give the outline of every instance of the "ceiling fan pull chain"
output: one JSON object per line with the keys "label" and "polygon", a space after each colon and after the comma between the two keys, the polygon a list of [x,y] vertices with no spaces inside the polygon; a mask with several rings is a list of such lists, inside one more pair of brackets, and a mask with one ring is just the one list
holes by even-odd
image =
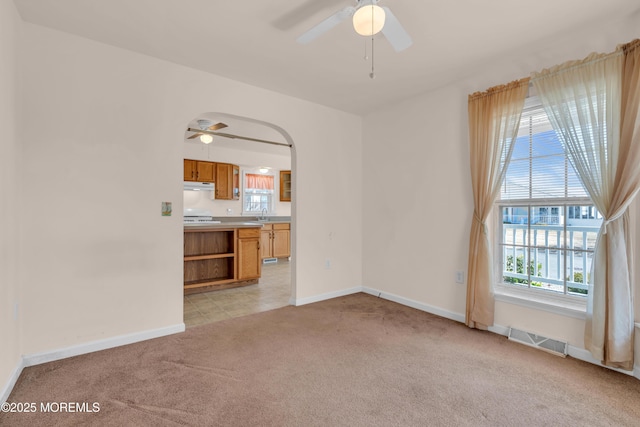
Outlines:
{"label": "ceiling fan pull chain", "polygon": [[371,72],[369,75],[370,78],[373,79],[375,78],[374,67],[374,38],[372,35],[371,44]]}
{"label": "ceiling fan pull chain", "polygon": [[371,10],[371,72],[369,75],[370,78],[373,79],[375,78],[374,69],[374,16],[374,9],[372,5]]}

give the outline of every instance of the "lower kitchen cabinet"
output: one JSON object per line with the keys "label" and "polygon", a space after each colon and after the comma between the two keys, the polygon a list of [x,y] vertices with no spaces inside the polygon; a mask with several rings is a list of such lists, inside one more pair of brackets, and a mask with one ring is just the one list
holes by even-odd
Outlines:
{"label": "lower kitchen cabinet", "polygon": [[285,258],[290,256],[290,223],[274,223],[272,224],[264,224],[261,233],[261,258]]}
{"label": "lower kitchen cabinet", "polygon": [[259,278],[261,276],[260,249],[261,244],[260,239],[261,231],[257,228],[253,228],[249,229],[238,229],[238,279],[243,280]]}
{"label": "lower kitchen cabinet", "polygon": [[261,273],[260,242],[260,228],[241,228],[200,227],[196,228],[184,228],[184,293],[192,293],[222,289],[258,283]]}

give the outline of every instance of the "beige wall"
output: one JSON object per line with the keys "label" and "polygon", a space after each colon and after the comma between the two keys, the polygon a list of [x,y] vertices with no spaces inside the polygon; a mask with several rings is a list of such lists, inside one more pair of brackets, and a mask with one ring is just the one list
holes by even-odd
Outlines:
{"label": "beige wall", "polygon": [[[24,78],[25,128],[46,128],[46,133],[25,139],[23,152],[26,159],[21,178],[25,187],[23,208],[25,222],[23,259],[24,329],[22,352],[29,354],[182,323],[182,168],[184,132],[188,123],[203,112],[222,112],[270,122],[285,129],[295,141],[293,168],[297,173],[295,192],[297,214],[292,243],[295,251],[294,278],[300,299],[361,285],[361,121],[359,117],[198,71],[34,25],[24,24]],[[169,218],[160,216],[162,201],[173,202],[175,215]],[[335,259],[332,270],[324,269],[325,258]],[[334,206],[348,206],[342,211],[335,211]],[[327,174],[329,164],[335,172]]]}
{"label": "beige wall", "polygon": [[[363,278],[364,286],[400,296],[423,305],[435,307],[458,318],[465,317],[466,286],[455,283],[455,271],[467,269],[468,243],[473,206],[470,184],[467,114],[467,94],[529,75],[533,71],[569,60],[583,57],[592,51],[610,52],[618,45],[638,36],[640,17],[636,15],[619,22],[601,24],[597,30],[572,31],[570,35],[540,43],[527,50],[525,46],[502,60],[471,69],[469,78],[366,116],[364,124],[364,149]],[[568,341],[574,346],[583,347],[584,321],[497,301],[495,323],[502,326],[515,326]],[[636,229],[637,242],[640,236]]]}
{"label": "beige wall", "polygon": [[15,312],[16,304],[19,309],[19,280],[18,259],[20,218],[19,214],[19,190],[20,182],[17,178],[21,166],[18,135],[18,76],[17,72],[20,19],[12,1],[1,0],[0,5],[0,65],[0,117],[0,349],[0,402],[2,397],[4,387],[10,379],[20,360],[20,331],[19,314]]}

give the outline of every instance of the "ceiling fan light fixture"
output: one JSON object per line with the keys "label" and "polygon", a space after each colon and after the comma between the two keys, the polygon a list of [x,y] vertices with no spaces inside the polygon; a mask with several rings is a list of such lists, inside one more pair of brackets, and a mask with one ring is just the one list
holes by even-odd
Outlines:
{"label": "ceiling fan light fixture", "polygon": [[356,32],[363,36],[371,36],[376,34],[381,31],[384,26],[385,20],[385,12],[381,7],[374,4],[364,5],[357,9],[353,16],[353,25]]}
{"label": "ceiling fan light fixture", "polygon": [[211,135],[207,134],[202,134],[199,138],[202,143],[207,144],[211,143],[213,141],[213,137]]}

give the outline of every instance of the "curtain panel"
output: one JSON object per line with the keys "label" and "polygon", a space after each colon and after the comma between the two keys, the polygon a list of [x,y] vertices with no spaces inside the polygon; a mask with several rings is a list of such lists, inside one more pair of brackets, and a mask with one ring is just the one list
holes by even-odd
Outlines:
{"label": "curtain panel", "polygon": [[246,187],[251,189],[270,190],[274,190],[274,177],[270,175],[250,174],[246,174]]}
{"label": "curtain panel", "polygon": [[493,324],[494,315],[492,246],[488,235],[486,222],[500,190],[513,149],[528,88],[529,77],[505,85],[469,95],[468,102],[470,158],[471,176],[474,201],[474,209],[470,235],[468,266],[468,279],[465,323],[470,327],[485,330]]}
{"label": "curtain panel", "polygon": [[637,58],[637,43],[609,54],[592,54],[581,61],[571,61],[532,75],[532,81],[553,126],[586,190],[604,219],[597,239],[589,282],[585,344],[588,350],[605,365],[626,369],[633,369],[634,323],[631,274],[633,266],[629,228],[628,207],[637,193],[640,183],[640,141],[638,137],[638,103],[639,89]]}

